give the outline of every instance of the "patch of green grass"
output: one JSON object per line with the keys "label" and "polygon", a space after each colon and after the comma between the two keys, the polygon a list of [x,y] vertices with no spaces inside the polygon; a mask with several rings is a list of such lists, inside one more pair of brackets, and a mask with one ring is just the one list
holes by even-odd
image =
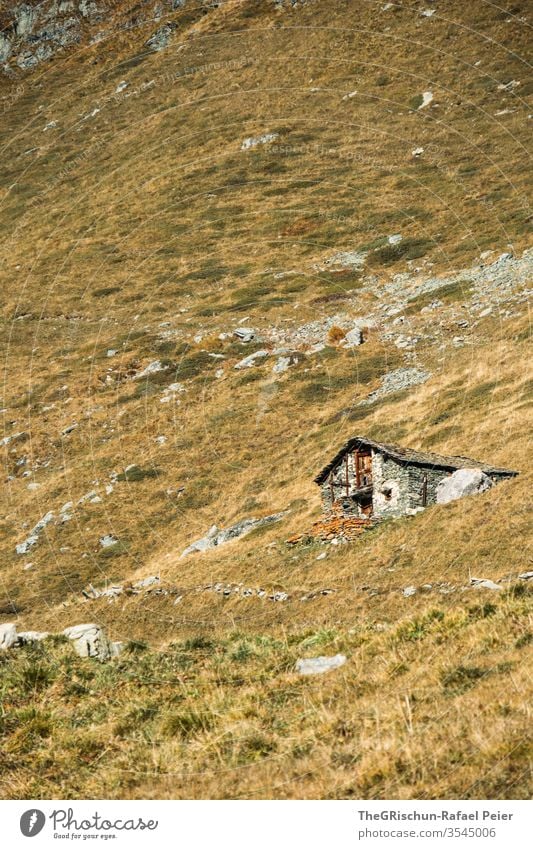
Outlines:
{"label": "patch of green grass", "polygon": [[465,692],[476,684],[481,679],[488,675],[489,671],[480,667],[459,665],[446,671],[441,677],[441,683],[444,689],[448,691],[451,695],[458,695]]}
{"label": "patch of green grass", "polygon": [[121,541],[117,541],[117,542],[102,549],[98,554],[99,558],[106,560],[109,559],[122,556],[128,553],[129,547],[127,543]]}
{"label": "patch of green grass", "polygon": [[433,302],[439,300],[446,305],[458,302],[465,302],[469,300],[474,290],[473,284],[469,281],[463,280],[459,280],[431,292],[423,293],[409,300],[407,306],[404,311],[404,315],[411,315],[417,313],[424,307],[428,306]]}
{"label": "patch of green grass", "polygon": [[426,238],[406,238],[402,242],[393,245],[387,244],[374,250],[369,256],[368,261],[370,265],[382,265],[387,266],[392,265],[401,260],[412,260],[420,258],[426,255],[431,249],[435,247],[435,242]]}

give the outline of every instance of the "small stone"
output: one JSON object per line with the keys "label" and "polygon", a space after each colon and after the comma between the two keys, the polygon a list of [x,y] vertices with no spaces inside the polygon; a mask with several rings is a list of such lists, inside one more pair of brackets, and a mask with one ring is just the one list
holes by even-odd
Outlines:
{"label": "small stone", "polygon": [[241,327],[242,328],[237,328],[233,331],[233,335],[237,337],[240,341],[246,343],[252,341],[255,336],[255,330],[251,328]]}
{"label": "small stone", "polygon": [[417,590],[415,586],[409,586],[403,589],[403,596],[406,597],[410,597],[416,594]]}
{"label": "small stone", "polygon": [[424,152],[424,148],[422,147],[418,147],[412,150],[412,156],[416,158],[421,156]]}
{"label": "small stone", "polygon": [[111,534],[107,534],[100,538],[99,541],[101,547],[105,549],[114,545],[119,541],[115,536]]}

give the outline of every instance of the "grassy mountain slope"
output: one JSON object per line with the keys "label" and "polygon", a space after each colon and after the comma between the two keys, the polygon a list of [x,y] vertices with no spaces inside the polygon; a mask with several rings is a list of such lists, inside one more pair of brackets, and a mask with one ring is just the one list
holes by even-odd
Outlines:
{"label": "grassy mountain slope", "polygon": [[[0,787],[4,797],[479,797],[524,797],[530,790],[527,659],[532,637],[528,585],[519,575],[531,569],[528,551],[529,322],[526,295],[530,238],[527,50],[531,32],[524,2],[504,7],[448,1],[427,18],[424,4],[313,2],[291,9],[260,1],[188,4],[156,22],[149,8],[115,3],[80,41],[31,71],[0,76],[0,281],[2,288],[4,507],[0,535],[2,621],[54,633],[81,621],[98,621],[114,639],[131,640],[123,657],[103,666],[79,659],[59,639],[2,655],[4,762]],[[288,536],[307,530],[321,512],[313,477],[348,437],[356,433],[442,453],[464,454],[521,472],[483,495],[383,524],[350,546],[286,545]],[[211,527],[285,510],[284,520],[211,552],[181,559],[182,550]],[[341,652],[350,658],[342,669],[314,681],[293,673],[296,657]],[[391,371],[419,367],[432,375],[427,382],[361,405]],[[153,576],[168,590],[87,601],[81,591]],[[362,347],[342,347],[342,323],[359,318],[369,327]],[[166,21],[175,24],[165,49],[153,52],[145,43]],[[50,510],[55,515],[26,554],[15,549]],[[297,362],[281,374],[272,373],[279,347],[294,352]],[[266,590],[267,596],[217,593],[215,583]],[[365,255],[363,266],[343,267],[330,259],[349,250]],[[244,357],[266,347],[270,355],[248,370],[233,368]],[[470,588],[471,577],[502,581],[500,592]],[[240,325],[254,328],[259,339],[243,345],[232,333]],[[272,141],[242,150],[243,140],[277,133]],[[109,533],[118,542],[104,549],[99,540]],[[504,251],[515,260],[493,264]],[[427,293],[428,279],[444,284]],[[316,335],[326,346],[312,353]]]}

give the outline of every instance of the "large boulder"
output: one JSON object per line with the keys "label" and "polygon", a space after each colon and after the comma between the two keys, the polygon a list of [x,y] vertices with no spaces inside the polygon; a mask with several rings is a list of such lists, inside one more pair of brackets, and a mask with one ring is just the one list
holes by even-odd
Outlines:
{"label": "large boulder", "polygon": [[101,627],[93,623],[70,626],[64,630],[63,634],[73,641],[75,651],[81,657],[87,657],[96,658],[103,662],[120,653],[120,644],[110,642]]}
{"label": "large boulder", "polygon": [[492,481],[481,469],[469,468],[463,468],[456,471],[448,477],[444,479],[438,484],[436,492],[436,500],[438,504],[445,504],[466,496],[481,493],[489,489],[492,485]]}

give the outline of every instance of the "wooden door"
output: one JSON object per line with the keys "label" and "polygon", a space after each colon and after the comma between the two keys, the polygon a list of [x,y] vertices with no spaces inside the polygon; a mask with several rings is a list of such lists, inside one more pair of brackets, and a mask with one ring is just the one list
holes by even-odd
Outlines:
{"label": "wooden door", "polygon": [[370,450],[357,450],[354,455],[356,475],[356,486],[358,489],[372,484],[372,458]]}

